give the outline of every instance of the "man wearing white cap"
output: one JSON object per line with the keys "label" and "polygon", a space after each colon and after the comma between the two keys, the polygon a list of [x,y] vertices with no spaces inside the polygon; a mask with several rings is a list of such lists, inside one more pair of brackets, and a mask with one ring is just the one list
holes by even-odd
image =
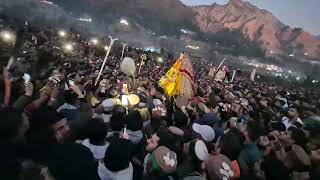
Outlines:
{"label": "man wearing white cap", "polygon": [[184,144],[183,151],[186,158],[185,159],[178,167],[177,170],[177,174],[179,178],[179,179],[183,179],[187,177],[192,177],[200,175],[204,170],[204,163],[209,157],[208,149],[207,148],[205,144],[202,140],[194,140],[192,141]]}
{"label": "man wearing white cap", "polygon": [[207,125],[201,125],[196,123],[195,122],[192,126],[193,131],[198,135],[200,136],[199,138],[203,140],[203,141],[208,143],[212,142],[215,138],[215,133],[213,128]]}
{"label": "man wearing white cap", "polygon": [[112,112],[114,108],[114,107],[116,104],[115,100],[111,98],[104,100],[96,109],[96,111],[93,116],[94,118],[98,118],[103,119],[103,120],[105,123],[109,123],[110,121],[111,116],[112,118]]}

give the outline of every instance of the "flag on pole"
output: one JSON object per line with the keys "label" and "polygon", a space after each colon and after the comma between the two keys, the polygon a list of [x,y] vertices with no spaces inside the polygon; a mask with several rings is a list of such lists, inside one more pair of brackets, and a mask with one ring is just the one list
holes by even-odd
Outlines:
{"label": "flag on pole", "polygon": [[181,54],[180,56],[175,63],[169,70],[166,74],[166,75],[161,78],[159,84],[163,87],[165,92],[168,97],[171,97],[175,95],[181,96],[188,99],[192,99],[194,95],[194,75],[191,61],[188,55],[186,54]]}
{"label": "flag on pole", "polygon": [[236,70],[233,70],[233,72],[231,82],[233,82],[236,74]]}
{"label": "flag on pole", "polygon": [[217,68],[217,71],[219,71],[224,62],[225,62],[226,58],[224,58],[221,62]]}

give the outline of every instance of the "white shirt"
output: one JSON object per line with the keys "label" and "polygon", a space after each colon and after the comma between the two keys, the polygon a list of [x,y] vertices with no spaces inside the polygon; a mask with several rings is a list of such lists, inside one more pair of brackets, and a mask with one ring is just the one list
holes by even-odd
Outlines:
{"label": "white shirt", "polygon": [[89,148],[91,152],[92,152],[95,159],[98,160],[103,160],[104,156],[105,158],[105,153],[108,147],[109,147],[109,143],[107,141],[105,145],[98,146],[96,145],[92,145],[89,140],[90,139],[86,139],[84,140],[83,140],[81,144]]}
{"label": "white shirt", "polygon": [[129,163],[129,167],[125,169],[120,171],[114,172],[109,171],[105,166],[103,162],[99,162],[98,169],[98,173],[101,180],[132,180],[133,178],[133,167],[131,163]]}
{"label": "white shirt", "polygon": [[[296,127],[296,126],[292,124],[292,123],[289,119],[288,117],[283,117],[282,119],[282,123],[285,125],[286,129],[290,128],[292,125],[292,127]],[[303,124],[302,120],[298,117],[296,121],[302,125],[303,125]]]}

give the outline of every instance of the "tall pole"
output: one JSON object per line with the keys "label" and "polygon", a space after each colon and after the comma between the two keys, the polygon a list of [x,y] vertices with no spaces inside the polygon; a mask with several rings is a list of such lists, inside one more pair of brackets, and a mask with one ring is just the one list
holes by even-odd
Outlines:
{"label": "tall pole", "polygon": [[122,49],[121,62],[123,59],[125,47],[127,44],[123,43],[122,42],[123,49]]}
{"label": "tall pole", "polygon": [[236,74],[236,70],[233,70],[233,72],[231,82],[233,82]]}
{"label": "tall pole", "polygon": [[141,68],[144,63],[145,60],[147,59],[146,54],[142,54],[144,55],[141,55],[141,61],[139,65],[138,75],[140,75]]}
{"label": "tall pole", "polygon": [[220,69],[224,62],[225,62],[226,58],[224,58],[221,62],[217,68],[217,71]]}
{"label": "tall pole", "polygon": [[105,65],[109,55],[112,47],[114,43],[114,42],[118,40],[117,38],[113,39],[110,35],[109,37],[111,41],[110,40],[110,44],[105,57],[102,65],[99,72],[98,76],[96,80],[95,84],[96,86],[99,80],[103,70],[104,70]]}

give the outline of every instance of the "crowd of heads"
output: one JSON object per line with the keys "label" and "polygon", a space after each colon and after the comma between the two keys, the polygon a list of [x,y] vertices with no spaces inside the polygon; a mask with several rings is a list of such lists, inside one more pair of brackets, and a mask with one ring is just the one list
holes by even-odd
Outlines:
{"label": "crowd of heads", "polygon": [[[0,87],[1,100],[0,119],[0,179],[21,180],[33,179],[46,180],[91,180],[96,179],[107,180],[156,179],[211,180],[256,179],[270,180],[283,179],[315,180],[320,178],[320,96],[319,92],[302,87],[290,88],[280,85],[276,81],[252,82],[248,74],[240,72],[233,81],[217,82],[207,74],[211,68],[208,64],[193,60],[195,79],[194,97],[190,99],[178,96],[168,97],[163,89],[158,83],[160,79],[174,63],[174,57],[166,52],[157,53],[130,47],[125,48],[124,56],[132,58],[141,70],[135,75],[128,76],[120,71],[122,47],[116,46],[112,48],[101,77],[97,79],[106,52],[103,45],[92,45],[89,38],[85,38],[73,30],[67,31],[65,37],[61,37],[57,29],[51,28],[34,28],[27,25],[17,37],[16,45],[1,42],[1,58],[8,60],[11,54],[15,60],[9,69],[5,66],[8,61],[2,60],[3,70]],[[1,21],[1,28],[18,32],[17,28],[9,22]],[[72,52],[64,49],[65,42],[72,42]],[[143,53],[147,58],[142,63],[141,59]],[[163,62],[156,61],[161,55]],[[31,78],[24,78],[27,73]]]}

